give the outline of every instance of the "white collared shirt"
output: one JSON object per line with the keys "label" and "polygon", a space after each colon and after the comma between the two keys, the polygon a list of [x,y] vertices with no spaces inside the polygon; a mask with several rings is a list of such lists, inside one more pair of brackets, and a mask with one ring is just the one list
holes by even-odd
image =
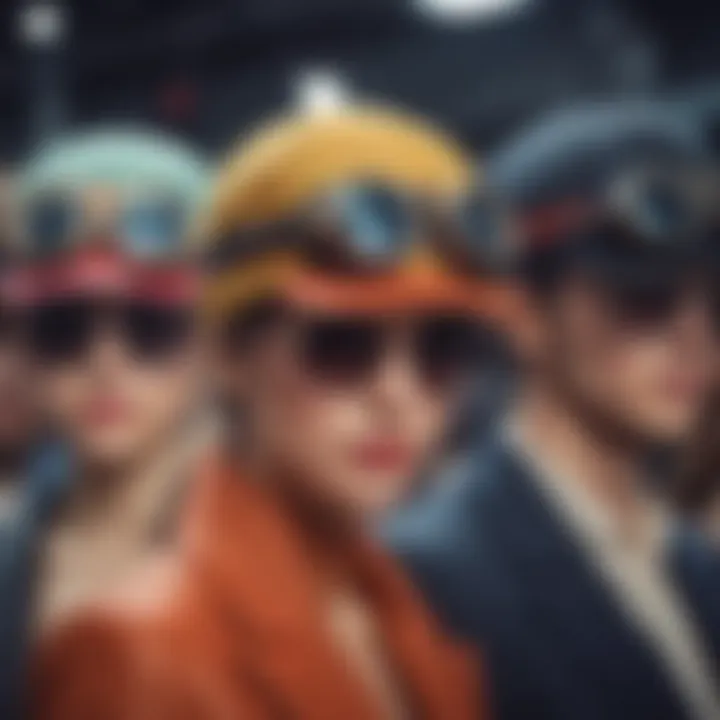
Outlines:
{"label": "white collared shirt", "polygon": [[718,720],[720,716],[720,697],[708,651],[703,638],[692,621],[684,600],[669,575],[665,555],[666,542],[671,526],[670,519],[659,505],[649,500],[641,517],[629,528],[614,518],[578,483],[574,483],[555,471],[515,433],[511,432],[510,441],[513,447],[531,467],[533,477],[550,504],[566,522],[581,549],[597,569],[627,618],[646,638],[665,667],[689,713],[699,720]]}

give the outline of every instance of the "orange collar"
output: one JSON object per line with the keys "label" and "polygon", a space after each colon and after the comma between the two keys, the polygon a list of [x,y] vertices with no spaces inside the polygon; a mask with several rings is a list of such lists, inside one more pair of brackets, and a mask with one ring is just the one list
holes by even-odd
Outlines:
{"label": "orange collar", "polygon": [[[226,637],[238,637],[233,650],[261,687],[265,686],[272,705],[283,703],[290,717],[314,717],[318,720],[373,720],[380,715],[361,681],[353,675],[327,633],[322,616],[323,604],[312,567],[312,558],[298,523],[268,489],[235,471],[226,459],[214,458],[207,464],[198,482],[184,529],[187,556],[193,570],[223,619]],[[390,559],[360,538],[347,559],[377,618],[390,657],[415,712],[410,713],[434,720],[476,718],[480,715],[476,700],[477,672],[463,652],[449,644],[415,592]]]}

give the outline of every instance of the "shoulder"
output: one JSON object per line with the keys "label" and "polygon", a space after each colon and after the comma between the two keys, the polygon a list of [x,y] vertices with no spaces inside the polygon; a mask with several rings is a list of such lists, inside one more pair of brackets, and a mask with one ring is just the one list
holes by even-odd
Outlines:
{"label": "shoulder", "polygon": [[[120,615],[99,610],[78,614],[47,634],[40,642],[33,654],[29,691],[33,717],[56,720],[85,719],[96,715],[122,718],[129,717],[129,708],[125,708],[132,682],[134,659],[131,625]],[[112,706],[113,713],[105,712]]]}
{"label": "shoulder", "polygon": [[503,472],[493,452],[477,453],[453,468],[451,473],[438,477],[432,489],[391,518],[383,529],[383,539],[434,607],[450,621],[465,613],[469,604],[477,604],[496,585],[502,530],[502,491]]}
{"label": "shoulder", "polygon": [[464,533],[467,529],[465,521],[470,513],[469,504],[474,494],[474,486],[476,479],[476,468],[470,458],[465,458],[442,472],[434,479],[431,485],[392,516],[383,527],[383,536],[390,546],[401,555],[427,554],[431,555],[442,554],[455,544],[462,541]]}
{"label": "shoulder", "polygon": [[391,517],[383,528],[383,537],[391,548],[402,557],[428,561],[446,561],[449,556],[457,555],[467,544],[477,544],[490,526],[482,520],[488,515],[492,515],[498,503],[498,492],[501,488],[504,471],[500,464],[497,450],[491,446],[483,446],[480,450],[469,454],[448,467],[435,478],[430,488]]}
{"label": "shoulder", "polygon": [[122,720],[149,715],[164,718],[158,704],[164,694],[171,695],[173,686],[182,687],[188,676],[187,658],[203,651],[203,647],[195,641],[199,609],[170,567],[164,567],[153,574],[153,588],[141,582],[142,575],[113,597],[84,608],[65,620],[41,639],[33,653],[30,682],[30,697],[34,717],[44,720],[82,720],[101,717]]}

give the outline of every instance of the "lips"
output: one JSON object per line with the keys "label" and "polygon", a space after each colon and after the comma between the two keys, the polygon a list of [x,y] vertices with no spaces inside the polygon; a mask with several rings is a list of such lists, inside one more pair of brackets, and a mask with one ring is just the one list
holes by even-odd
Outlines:
{"label": "lips", "polygon": [[409,468],[412,460],[412,452],[406,444],[396,441],[382,439],[366,442],[359,445],[356,449],[354,455],[356,461],[363,469],[387,472],[400,472]]}
{"label": "lips", "polygon": [[103,397],[91,401],[87,406],[84,413],[85,420],[90,424],[97,426],[108,426],[113,425],[126,419],[128,415],[128,408],[126,404],[118,398],[108,397]]}

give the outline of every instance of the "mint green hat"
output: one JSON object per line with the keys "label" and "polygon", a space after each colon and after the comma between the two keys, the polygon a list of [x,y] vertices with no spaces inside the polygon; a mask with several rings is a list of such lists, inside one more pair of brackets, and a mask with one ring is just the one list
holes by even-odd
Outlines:
{"label": "mint green hat", "polygon": [[145,190],[169,194],[193,208],[198,207],[204,199],[210,177],[209,167],[197,153],[180,141],[163,132],[152,129],[135,128],[100,127],[62,136],[40,148],[30,158],[20,175],[20,189],[22,197],[26,199],[48,192],[81,189],[93,184],[101,184],[124,190],[141,192]]}

